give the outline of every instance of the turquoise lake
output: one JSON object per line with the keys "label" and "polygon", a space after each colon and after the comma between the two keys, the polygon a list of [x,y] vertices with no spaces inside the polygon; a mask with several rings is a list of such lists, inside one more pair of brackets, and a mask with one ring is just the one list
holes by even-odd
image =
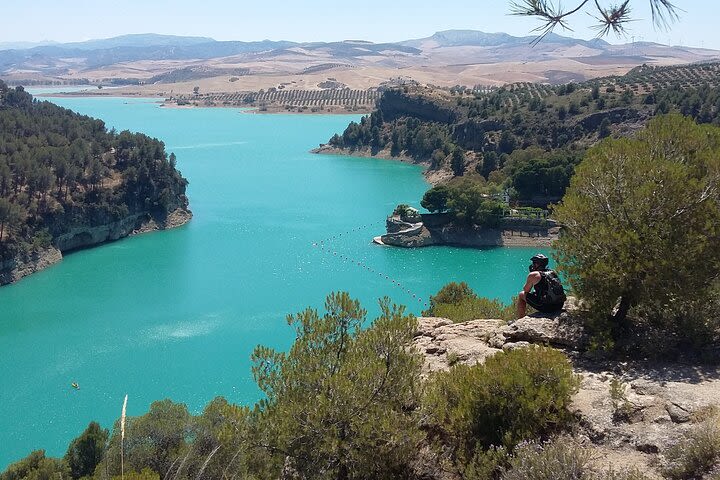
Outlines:
{"label": "turquoise lake", "polygon": [[284,317],[308,306],[321,308],[330,291],[347,290],[375,316],[378,298],[386,295],[418,315],[428,297],[449,281],[466,281],[477,293],[506,301],[521,288],[533,248],[501,248],[482,250],[442,247],[408,250],[372,245],[371,238],[384,232],[384,219],[399,202],[417,205],[427,187],[419,167],[386,160],[314,155],[307,152],[339,131],[359,116],[257,115],[230,109],[165,109],[151,99],[89,98],[56,98],[55,103],[104,120],[109,127],[139,131],[161,139],[178,158],[178,167],[190,183],[188,190],[194,220],[179,229],[142,235],[68,255],[59,264],[0,290],[0,438],[0,470],[35,449],[45,449],[49,455],[62,456],[69,442],[94,419],[109,428],[120,413],[123,397],[128,394],[128,415],[144,414],[152,401],[168,398],[185,403],[196,413],[213,397],[222,395],[232,402],[253,404],[260,396],[251,374],[249,356],[258,343],[286,350],[294,336]]}

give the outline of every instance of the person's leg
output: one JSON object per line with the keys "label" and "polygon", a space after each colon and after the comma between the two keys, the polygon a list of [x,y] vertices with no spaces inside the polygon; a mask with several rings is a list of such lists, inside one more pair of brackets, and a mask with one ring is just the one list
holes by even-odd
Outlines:
{"label": "person's leg", "polygon": [[[530,292],[525,295],[524,301],[526,305],[528,305],[537,311],[541,311],[545,304],[544,304],[539,296],[534,292]],[[525,311],[524,314],[528,314]]]}
{"label": "person's leg", "polygon": [[526,295],[525,291],[521,291],[518,296],[517,307],[517,317],[518,319],[524,317],[526,314]]}

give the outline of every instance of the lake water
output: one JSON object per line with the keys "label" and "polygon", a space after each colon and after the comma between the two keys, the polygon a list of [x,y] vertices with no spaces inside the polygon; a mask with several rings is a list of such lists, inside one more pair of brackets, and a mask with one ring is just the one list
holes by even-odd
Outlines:
{"label": "lake water", "polygon": [[195,218],[182,228],[138,236],[68,255],[61,263],[0,290],[0,419],[0,470],[37,448],[58,457],[92,419],[109,428],[119,415],[124,394],[129,394],[128,415],[142,415],[152,401],[167,398],[186,403],[194,413],[219,394],[236,403],[254,403],[260,395],[250,372],[249,354],[258,343],[284,349],[292,343],[293,333],[284,316],[310,306],[321,308],[327,293],[346,289],[375,315],[377,298],[387,295],[418,315],[428,297],[449,281],[466,281],[479,293],[506,301],[521,287],[533,249],[507,248],[480,250],[439,247],[410,250],[371,245],[371,237],[384,232],[384,219],[399,202],[417,205],[427,186],[418,167],[385,160],[312,155],[307,151],[329,138],[359,116],[255,115],[232,109],[165,109],[150,99],[94,98],[57,98],[55,103],[105,120],[109,127],[143,132],[162,139],[178,159],[178,167],[190,182],[188,193]]}

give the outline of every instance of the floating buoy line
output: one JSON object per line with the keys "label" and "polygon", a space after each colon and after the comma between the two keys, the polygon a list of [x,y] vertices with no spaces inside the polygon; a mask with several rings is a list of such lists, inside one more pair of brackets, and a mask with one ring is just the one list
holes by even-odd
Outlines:
{"label": "floating buoy line", "polygon": [[333,243],[337,240],[364,229],[377,226],[380,224],[369,224],[359,226],[312,243],[312,247],[317,249],[321,252],[338,259],[344,262],[348,262],[371,274],[375,274],[386,281],[388,281],[393,287],[398,288],[410,297],[413,301],[427,308],[428,305],[424,298],[410,289],[405,287],[399,280],[397,280],[387,273],[377,270],[360,260],[356,258],[341,252],[337,248]]}

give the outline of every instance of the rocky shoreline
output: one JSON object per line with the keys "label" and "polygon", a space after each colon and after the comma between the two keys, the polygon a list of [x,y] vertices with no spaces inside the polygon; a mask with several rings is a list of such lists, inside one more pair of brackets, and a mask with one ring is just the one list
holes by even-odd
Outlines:
{"label": "rocky shoreline", "polygon": [[[612,466],[617,470],[630,466],[639,468],[651,478],[661,478],[657,468],[662,464],[662,454],[708,413],[720,409],[720,368],[700,365],[666,364],[604,360],[587,350],[587,339],[582,326],[582,312],[576,308],[573,299],[569,299],[564,312],[554,316],[533,315],[508,323],[501,320],[476,320],[460,323],[440,318],[420,318],[413,345],[424,357],[424,376],[447,369],[456,364],[477,364],[498,352],[538,345],[547,345],[563,350],[571,359],[575,373],[581,376],[581,385],[572,402],[572,410],[577,420],[572,436],[578,443],[591,449],[598,465],[604,467]],[[427,453],[422,462],[427,470],[434,471],[442,460]],[[430,475],[426,478],[460,479],[446,472],[444,476]]]}
{"label": "rocky shoreline", "polygon": [[536,247],[543,248],[550,247],[558,237],[561,228],[554,220],[546,219],[506,218],[496,227],[468,226],[456,225],[447,214],[421,214],[418,222],[412,223],[404,221],[396,216],[389,217],[386,223],[387,233],[373,239],[375,243],[386,245],[410,248],[444,245],[478,248],[491,247]]}
{"label": "rocky shoreline", "polygon": [[177,207],[163,218],[156,218],[148,213],[143,213],[131,215],[113,223],[95,226],[87,226],[77,227],[55,238],[51,246],[28,254],[0,262],[0,286],[16,282],[25,277],[55,264],[62,260],[63,253],[95,246],[110,242],[133,235],[155,231],[175,228],[186,224],[192,217],[192,211],[181,207]]}
{"label": "rocky shoreline", "polygon": [[400,162],[424,167],[423,176],[430,184],[434,186],[452,178],[454,174],[449,170],[429,170],[429,162],[419,162],[411,157],[404,155],[393,156],[388,149],[374,151],[369,148],[363,148],[351,150],[349,149],[336,147],[329,144],[322,144],[317,148],[310,150],[311,153],[320,154],[349,156],[367,158],[373,158],[396,161]]}

